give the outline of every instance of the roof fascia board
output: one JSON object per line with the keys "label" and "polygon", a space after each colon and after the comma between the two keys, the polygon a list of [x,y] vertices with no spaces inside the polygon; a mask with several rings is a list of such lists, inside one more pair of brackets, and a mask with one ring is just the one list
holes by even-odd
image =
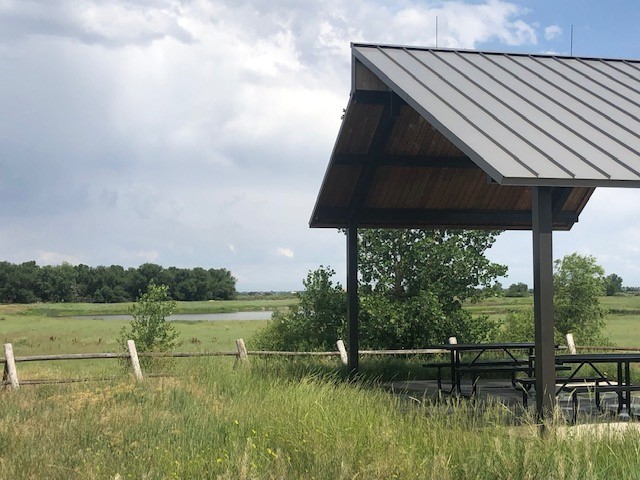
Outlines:
{"label": "roof fascia board", "polygon": [[[478,154],[475,151],[443,125],[438,119],[416,102],[412,97],[405,92],[378,68],[357,50],[357,46],[355,44],[352,48],[353,58],[359,61],[377,76],[396,94],[428,121],[434,127],[466,155],[494,180],[499,184],[505,184],[506,177],[490,165]],[[374,45],[367,45],[368,48],[378,48]]]}
{"label": "roof fascia board", "polygon": [[524,186],[528,187],[539,186],[562,187],[590,187],[588,188],[599,187],[640,188],[640,181],[607,179],[606,180],[574,179],[536,178],[538,179],[524,178],[505,178],[501,185],[508,186]]}
{"label": "roof fascia board", "polygon": [[[397,155],[392,155],[386,154],[378,156],[378,166],[394,166],[418,168],[442,168],[465,169],[476,169],[480,168],[476,164],[466,157],[425,156]],[[335,154],[334,159],[335,165],[364,165],[370,162],[371,157],[366,154]]]}

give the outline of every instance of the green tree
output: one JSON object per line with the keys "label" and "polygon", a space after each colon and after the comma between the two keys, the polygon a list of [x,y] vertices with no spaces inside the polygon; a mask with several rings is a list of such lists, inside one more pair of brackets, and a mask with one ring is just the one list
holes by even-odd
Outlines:
{"label": "green tree", "polygon": [[621,293],[623,289],[622,284],[624,279],[615,274],[611,274],[604,278],[604,286],[605,292],[607,296],[612,296],[617,293]]}
{"label": "green tree", "polygon": [[[488,288],[497,277],[506,274],[506,267],[492,263],[483,254],[495,242],[496,232],[450,232],[442,230],[362,230],[359,235],[360,269],[360,337],[362,346],[372,348],[410,348],[443,341],[454,334],[462,341],[482,341],[492,334],[494,324],[485,317],[474,318],[462,305],[467,300],[478,300],[489,294]],[[289,312],[274,315],[273,321],[255,340],[261,347],[281,349],[335,349],[335,340],[346,337],[346,296],[340,284],[334,285],[331,279],[335,271],[322,267],[308,275],[304,283],[305,291],[299,294],[300,302],[297,308]]]}
{"label": "green tree", "polygon": [[506,297],[524,297],[529,295],[529,289],[527,284],[520,282],[516,284],[511,284],[506,291],[505,294]]}
{"label": "green tree", "polygon": [[[555,261],[554,284],[554,324],[556,341],[563,342],[566,333],[572,333],[577,343],[585,345],[594,344],[605,344],[610,342],[603,335],[606,311],[600,304],[599,297],[603,292],[603,281],[604,271],[593,256],[574,253]],[[531,341],[534,337],[534,325],[533,308],[522,311],[511,312],[507,315],[499,335],[499,340],[524,341]]]}
{"label": "green tree", "polygon": [[598,265],[594,256],[574,253],[555,261],[554,288],[554,315],[556,328],[563,334],[572,332],[577,342],[588,344],[601,339],[605,323],[606,310],[600,305],[599,298],[603,293],[603,285],[604,269]]}
{"label": "green tree", "polygon": [[125,349],[127,340],[134,340],[137,350],[141,352],[156,352],[169,351],[175,348],[179,334],[175,329],[166,319],[172,313],[175,306],[175,301],[171,300],[168,294],[168,287],[164,285],[156,285],[152,282],[148,287],[147,292],[141,295],[137,301],[130,308],[130,313],[133,318],[129,326],[121,329],[118,341]]}
{"label": "green tree", "polygon": [[340,283],[334,285],[332,278],[336,272],[329,267],[321,266],[314,271],[309,272],[303,283],[305,290],[297,294],[300,303],[289,311],[275,312],[266,328],[262,330],[251,339],[252,343],[259,348],[282,350],[335,350],[336,341],[341,338],[345,338],[346,330],[346,295]]}
{"label": "green tree", "polygon": [[382,230],[362,230],[359,234],[359,244],[363,319],[361,325],[363,342],[374,348],[416,348],[426,344],[442,342],[449,336],[456,336],[461,341],[482,341],[492,334],[493,326],[486,316],[474,318],[463,307],[464,302],[480,300],[489,294],[487,288],[491,286],[497,277],[506,274],[506,267],[489,261],[483,253],[495,242],[498,232],[430,230],[409,229],[403,230],[388,229]]}

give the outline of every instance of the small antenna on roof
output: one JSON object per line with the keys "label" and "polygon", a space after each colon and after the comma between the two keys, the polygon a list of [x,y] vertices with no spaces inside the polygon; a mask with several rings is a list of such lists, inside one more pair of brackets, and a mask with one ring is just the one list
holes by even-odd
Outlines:
{"label": "small antenna on roof", "polygon": [[437,49],[438,47],[438,16],[436,16],[435,19],[435,43]]}
{"label": "small antenna on roof", "polygon": [[573,24],[571,25],[570,42],[570,56],[573,56]]}

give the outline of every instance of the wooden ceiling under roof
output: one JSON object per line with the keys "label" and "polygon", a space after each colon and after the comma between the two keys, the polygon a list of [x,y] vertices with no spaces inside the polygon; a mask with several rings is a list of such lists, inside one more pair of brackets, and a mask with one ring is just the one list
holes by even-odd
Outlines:
{"label": "wooden ceiling under roof", "polygon": [[[499,185],[484,171],[413,108],[392,91],[370,70],[354,58],[354,87],[310,223],[310,227],[341,228],[352,226],[371,228],[434,228],[530,230],[532,226],[530,186]],[[553,229],[570,230],[593,192],[595,187],[573,186],[553,186]]]}

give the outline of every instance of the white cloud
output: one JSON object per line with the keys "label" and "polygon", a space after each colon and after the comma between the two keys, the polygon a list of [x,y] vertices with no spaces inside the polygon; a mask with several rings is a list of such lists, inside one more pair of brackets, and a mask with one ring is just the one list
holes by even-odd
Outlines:
{"label": "white cloud", "polygon": [[277,249],[277,254],[288,258],[292,258],[294,257],[294,253],[291,249],[287,248],[279,247]]}
{"label": "white cloud", "polygon": [[[536,44],[536,28],[525,20],[529,12],[517,4],[499,0],[430,2],[408,0],[395,3],[333,0],[193,0],[187,3],[170,0],[79,0],[75,2],[22,0],[0,3],[0,105],[4,106],[0,121],[0,251],[9,262],[36,259],[48,263],[74,258],[91,265],[108,264],[136,265],[148,261],[183,267],[226,267],[239,278],[239,290],[297,289],[306,272],[322,264],[332,264],[341,279],[344,271],[344,237],[334,231],[310,230],[307,225],[350,91],[350,41],[434,45],[436,14],[439,19],[441,46],[473,47],[492,40],[509,45]],[[281,256],[292,259],[283,270]],[[289,246],[279,246],[285,237]]]}
{"label": "white cloud", "polygon": [[544,36],[546,40],[552,40],[557,38],[561,36],[562,34],[562,30],[560,26],[556,25],[550,25],[545,28],[544,32]]}

